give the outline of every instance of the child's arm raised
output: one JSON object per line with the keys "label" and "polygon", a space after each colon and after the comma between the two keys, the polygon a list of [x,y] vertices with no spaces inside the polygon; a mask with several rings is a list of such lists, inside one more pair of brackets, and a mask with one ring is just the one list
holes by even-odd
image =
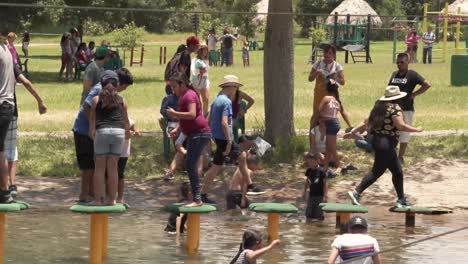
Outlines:
{"label": "child's arm raised", "polygon": [[272,249],[280,243],[280,239],[279,241],[278,239],[273,241],[268,246],[255,251],[250,251],[246,253],[246,257],[249,263],[251,263],[255,261],[256,259],[260,257],[264,254]]}

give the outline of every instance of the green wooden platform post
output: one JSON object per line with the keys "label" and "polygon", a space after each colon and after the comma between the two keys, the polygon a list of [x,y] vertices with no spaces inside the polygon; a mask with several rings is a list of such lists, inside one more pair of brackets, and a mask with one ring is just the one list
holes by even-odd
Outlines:
{"label": "green wooden platform post", "polygon": [[9,212],[19,212],[27,209],[31,206],[30,205],[24,202],[20,202],[18,201],[14,203],[4,204],[0,204],[0,264],[4,264],[4,256],[5,234],[6,214]]}
{"label": "green wooden platform post", "polygon": [[89,214],[90,216],[90,237],[89,246],[90,250],[89,257],[89,264],[98,264],[107,263],[108,250],[108,217],[110,213],[123,213],[127,211],[127,206],[123,204],[117,204],[113,206],[97,206],[75,204],[70,209],[71,211],[76,213]]}
{"label": "green wooden platform post", "polygon": [[267,228],[268,232],[268,238],[270,242],[279,238],[279,221],[281,213],[297,213],[298,209],[294,206],[289,204],[273,203],[253,203],[249,205],[249,210],[256,212],[264,213],[268,213],[268,224]]}
{"label": "green wooden platform post", "polygon": [[401,213],[405,214],[405,226],[408,227],[415,227],[416,221],[416,216],[417,214],[430,215],[438,215],[451,213],[453,211],[447,210],[443,210],[428,208],[421,207],[399,208],[395,207],[391,207],[388,211],[395,213]]}
{"label": "green wooden platform post", "polygon": [[336,222],[335,227],[338,232],[342,234],[347,232],[348,228],[348,223],[351,217],[351,213],[367,213],[368,211],[367,207],[349,204],[333,203],[322,203],[319,205],[323,211],[329,213],[336,213]]}
{"label": "green wooden platform post", "polygon": [[197,253],[200,241],[200,232],[201,214],[206,214],[212,212],[217,211],[217,207],[207,204],[197,207],[183,207],[184,203],[176,203],[165,206],[165,210],[169,212],[187,214],[187,234],[186,247],[188,255],[192,255]]}

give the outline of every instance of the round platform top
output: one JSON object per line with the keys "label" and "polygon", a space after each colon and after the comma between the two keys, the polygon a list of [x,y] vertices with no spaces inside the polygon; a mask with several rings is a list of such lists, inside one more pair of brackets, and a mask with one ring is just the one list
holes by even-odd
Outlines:
{"label": "round platform top", "polygon": [[0,212],[17,212],[19,211],[28,209],[30,206],[28,203],[20,201],[15,201],[14,203],[2,204],[0,204]]}
{"label": "round platform top", "polygon": [[293,205],[289,204],[277,203],[253,203],[249,205],[249,210],[256,212],[269,213],[296,213],[298,212],[298,208]]}
{"label": "round platform top", "polygon": [[392,207],[388,209],[390,212],[401,213],[412,213],[419,214],[436,215],[452,213],[452,211],[448,210],[435,209],[431,208],[417,207],[404,208]]}
{"label": "round platform top", "polygon": [[320,205],[319,205],[323,211],[328,212],[338,212],[357,213],[368,213],[368,209],[365,207],[351,204],[335,203],[320,203]]}
{"label": "round platform top", "polygon": [[127,207],[123,204],[118,203],[118,204],[111,206],[95,206],[91,205],[77,204],[73,205],[70,209],[72,212],[79,213],[89,214],[102,213],[123,213],[127,211]]}

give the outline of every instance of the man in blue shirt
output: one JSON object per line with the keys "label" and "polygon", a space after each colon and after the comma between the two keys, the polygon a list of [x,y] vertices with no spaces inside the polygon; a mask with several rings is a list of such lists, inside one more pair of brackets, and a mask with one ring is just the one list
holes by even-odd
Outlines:
{"label": "man in blue shirt", "polygon": [[[225,157],[229,157],[233,161],[237,161],[239,169],[241,173],[244,182],[248,182],[248,171],[245,152],[240,150],[239,145],[233,142],[232,119],[232,100],[234,102],[237,90],[242,86],[237,76],[232,75],[227,75],[220,86],[222,90],[211,105],[209,122],[213,138],[217,147],[213,157],[213,164],[205,175],[203,186],[201,191],[202,201],[206,203],[216,203],[212,200],[208,199],[207,194],[215,176],[218,174],[224,162]],[[246,206],[246,198],[247,186],[242,186],[242,206]]]}
{"label": "man in blue shirt", "polygon": [[112,71],[106,71],[102,74],[100,83],[96,84],[91,90],[81,106],[79,113],[76,119],[72,130],[74,134],[74,138],[76,154],[79,170],[80,168],[81,183],[79,199],[79,202],[88,202],[92,193],[91,187],[93,185],[91,180],[94,173],[94,152],[93,141],[89,136],[89,117],[93,98],[99,95],[102,87],[110,83],[114,83],[117,88],[118,92],[124,91],[129,85],[133,84],[133,78],[130,72],[124,68],[120,68],[116,73]]}

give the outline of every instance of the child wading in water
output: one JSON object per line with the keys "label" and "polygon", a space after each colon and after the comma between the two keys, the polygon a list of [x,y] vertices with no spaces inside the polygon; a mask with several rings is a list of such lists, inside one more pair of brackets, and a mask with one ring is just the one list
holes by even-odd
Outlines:
{"label": "child wading in water", "polygon": [[[168,219],[168,221],[165,229],[163,230],[169,233],[174,233],[175,231],[176,237],[177,240],[182,232],[183,234],[185,229],[185,224],[187,220],[187,216],[188,215],[184,214],[171,213]],[[190,184],[187,182],[183,182],[180,187],[180,193],[182,198],[177,202],[180,203],[188,203],[192,202],[192,195],[190,189]]]}
{"label": "child wading in water", "polygon": [[239,251],[230,263],[231,264],[252,264],[256,263],[257,258],[261,257],[264,254],[272,249],[280,243],[280,240],[275,240],[270,243],[267,247],[262,247],[262,237],[260,232],[256,230],[251,230],[244,231],[242,242],[240,246]]}
{"label": "child wading in water", "polygon": [[[324,170],[328,171],[329,163],[333,161],[336,165],[339,169],[340,162],[336,147],[337,135],[340,129],[340,123],[337,117],[339,111],[349,128],[351,124],[342,104],[339,97],[338,86],[337,82],[333,79],[327,77],[327,93],[320,102],[318,119],[320,126],[320,131],[322,135],[326,135],[326,148],[324,166]],[[315,119],[313,123],[318,122]]]}
{"label": "child wading in water", "polygon": [[[116,205],[118,185],[118,161],[122,151],[125,139],[128,139],[130,135],[129,130],[129,123],[127,113],[127,106],[124,100],[117,93],[117,83],[108,82],[102,89],[99,95],[93,98],[90,116],[90,130],[89,135],[94,141],[95,166],[94,177],[94,193],[95,197],[93,205],[102,205],[104,196],[106,197],[105,205]],[[107,70],[102,77],[102,82],[105,83],[106,75],[117,75]]]}
{"label": "child wading in water", "polygon": [[238,208],[245,208],[249,206],[249,201],[246,196],[247,190],[250,184],[252,186],[252,177],[255,171],[261,169],[259,157],[255,154],[249,154],[247,158],[248,176],[247,182],[243,178],[239,168],[237,168],[234,174],[230,184],[229,190],[226,195],[226,210],[232,210]]}
{"label": "child wading in water", "polygon": [[309,189],[309,195],[307,204],[306,215],[307,221],[314,220],[324,220],[323,212],[319,206],[319,204],[323,202],[327,202],[328,196],[328,186],[325,173],[319,165],[319,153],[313,155],[308,152],[305,156],[306,166],[307,164],[307,169],[305,173],[306,179],[304,185],[303,197],[306,198],[307,189]]}

